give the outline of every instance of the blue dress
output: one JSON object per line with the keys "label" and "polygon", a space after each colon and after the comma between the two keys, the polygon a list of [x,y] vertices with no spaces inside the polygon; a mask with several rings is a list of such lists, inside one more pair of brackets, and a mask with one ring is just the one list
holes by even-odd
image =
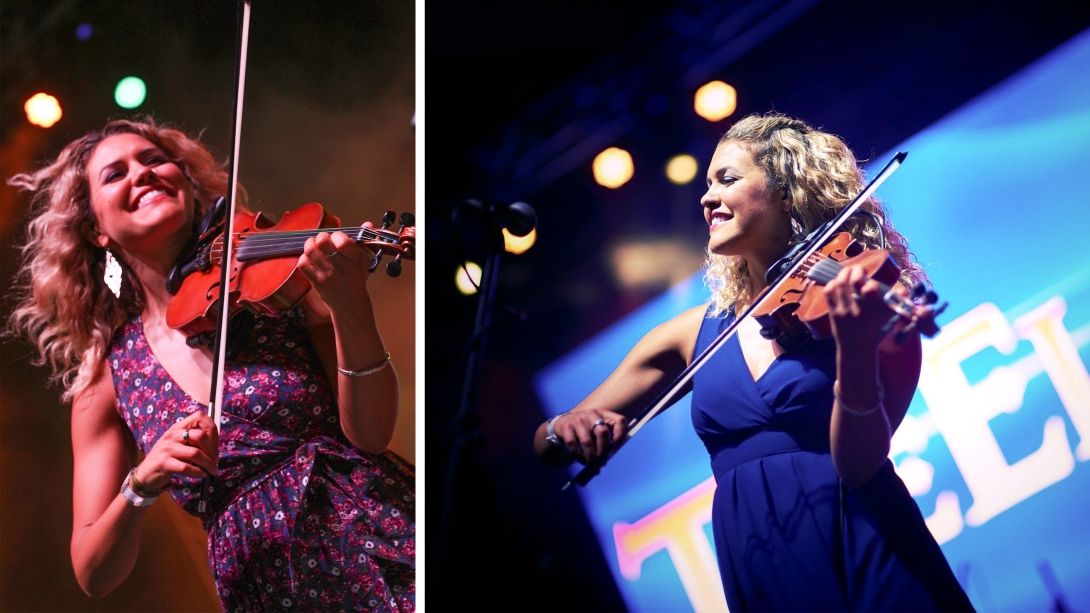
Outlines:
{"label": "blue dress", "polygon": [[[836,364],[834,340],[813,341],[795,351],[778,357],[757,381],[753,381],[736,335],[695,375],[691,413],[696,431],[708,449],[717,485],[712,512],[713,534],[724,588],[730,611],[970,611],[972,606],[926,526],[922,514],[888,460],[871,480],[857,489],[842,485],[831,462],[829,432]],[[695,348],[698,354],[733,320],[733,314],[704,318]]]}

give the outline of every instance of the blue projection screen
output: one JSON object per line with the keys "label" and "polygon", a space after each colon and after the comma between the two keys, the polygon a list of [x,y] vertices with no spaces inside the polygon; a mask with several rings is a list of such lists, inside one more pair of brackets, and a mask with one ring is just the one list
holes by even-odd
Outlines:
{"label": "blue projection screen", "polygon": [[[907,418],[894,436],[890,455],[976,608],[991,611],[1050,610],[1059,589],[1071,610],[1090,610],[1090,376],[1087,371],[1090,337],[1090,34],[1088,30],[897,147],[911,152],[905,164],[878,192],[949,309],[942,317],[943,333],[926,342],[922,378]],[[579,494],[626,603],[632,611],[726,611],[710,533],[711,499],[714,486],[706,452],[692,430],[687,397],[650,424]],[[639,338],[657,324],[708,298],[697,275],[642,307],[536,375],[535,388],[549,415],[571,409],[610,373]],[[882,165],[893,152],[873,158]]]}

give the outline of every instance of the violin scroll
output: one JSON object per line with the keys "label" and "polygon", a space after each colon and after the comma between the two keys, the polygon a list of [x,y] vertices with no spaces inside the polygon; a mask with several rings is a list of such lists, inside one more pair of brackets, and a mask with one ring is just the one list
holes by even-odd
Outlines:
{"label": "violin scroll", "polygon": [[368,268],[369,272],[375,272],[381,260],[391,248],[397,252],[392,261],[388,263],[385,270],[390,277],[398,277],[402,270],[401,259],[415,260],[415,217],[410,213],[406,212],[402,213],[399,219],[400,228],[396,232],[389,230],[395,220],[395,212],[387,211],[383,216],[381,228],[370,230],[375,233],[381,233],[382,240],[370,239],[363,238],[365,228],[360,228],[360,235],[356,237],[356,241],[375,249],[374,255]]}

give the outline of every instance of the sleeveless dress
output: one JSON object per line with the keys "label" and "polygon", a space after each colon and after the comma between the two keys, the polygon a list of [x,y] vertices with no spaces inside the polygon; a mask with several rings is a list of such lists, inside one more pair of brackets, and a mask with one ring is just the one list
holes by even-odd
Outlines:
{"label": "sleeveless dress", "polygon": [[[257,318],[249,340],[225,366],[225,392],[220,441],[219,474],[211,483],[207,512],[198,513],[201,480],[174,475],[169,492],[182,508],[201,519],[208,534],[208,555],[224,611],[413,611],[415,607],[415,488],[412,469],[393,454],[368,455],[354,448],[343,435],[331,389],[311,346],[302,311],[291,311],[278,318]],[[108,353],[120,412],[145,454],[171,425],[197,410],[208,411],[179,388],[149,349],[140,317],[134,317],[117,332]]]}
{"label": "sleeveless dress", "polygon": [[[973,610],[916,505],[888,459],[870,481],[855,489],[842,484],[832,465],[829,437],[836,363],[834,340],[812,341],[796,351],[779,356],[756,382],[751,376],[736,335],[695,375],[691,407],[694,427],[708,450],[717,484],[712,511],[713,536],[725,593],[730,611],[966,611]],[[708,316],[703,320],[696,347],[698,354],[734,319],[734,315]]]}

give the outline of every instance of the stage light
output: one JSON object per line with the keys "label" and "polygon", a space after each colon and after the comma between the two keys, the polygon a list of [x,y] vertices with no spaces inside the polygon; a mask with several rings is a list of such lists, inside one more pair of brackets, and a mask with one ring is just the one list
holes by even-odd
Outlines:
{"label": "stage light", "polygon": [[666,167],[666,175],[671,182],[678,185],[682,185],[690,183],[696,176],[698,169],[698,165],[697,161],[693,156],[686,154],[682,154],[676,156],[669,161]]}
{"label": "stage light", "polygon": [[507,228],[503,228],[502,232],[504,240],[505,251],[515,254],[521,254],[528,250],[536,241],[536,228],[524,237],[517,237],[510,233]]}
{"label": "stage light", "polygon": [[593,175],[597,183],[609,188],[617,188],[627,182],[633,175],[634,169],[632,157],[628,152],[622,149],[611,147],[601,152],[594,160],[592,166]]}
{"label": "stage light", "polygon": [[93,32],[91,24],[85,22],[80,24],[77,28],[76,33],[77,38],[82,41],[88,40],[91,36]]}
{"label": "stage light", "polygon": [[710,121],[718,121],[730,115],[735,111],[737,103],[736,91],[733,87],[721,81],[713,81],[699,88],[695,95],[694,107],[698,115]]}
{"label": "stage light", "polygon": [[62,116],[61,108],[56,98],[44,93],[37,93],[26,101],[24,108],[29,122],[44,128],[48,128],[55,124]]}
{"label": "stage light", "polygon": [[610,255],[613,273],[618,285],[626,289],[644,289],[663,288],[681,281],[700,269],[704,254],[687,242],[676,239],[644,239],[628,241],[614,246]]}
{"label": "stage light", "polygon": [[117,104],[123,108],[129,109],[133,109],[139,106],[144,102],[146,95],[146,85],[142,80],[134,76],[130,76],[124,78],[119,81],[115,89],[115,100]]}
{"label": "stage light", "polygon": [[[465,295],[471,295],[477,292],[477,288],[480,283],[482,271],[479,265],[468,260],[465,264],[465,268],[459,267],[456,273],[456,285],[459,291]],[[467,270],[470,275],[467,277]]]}

